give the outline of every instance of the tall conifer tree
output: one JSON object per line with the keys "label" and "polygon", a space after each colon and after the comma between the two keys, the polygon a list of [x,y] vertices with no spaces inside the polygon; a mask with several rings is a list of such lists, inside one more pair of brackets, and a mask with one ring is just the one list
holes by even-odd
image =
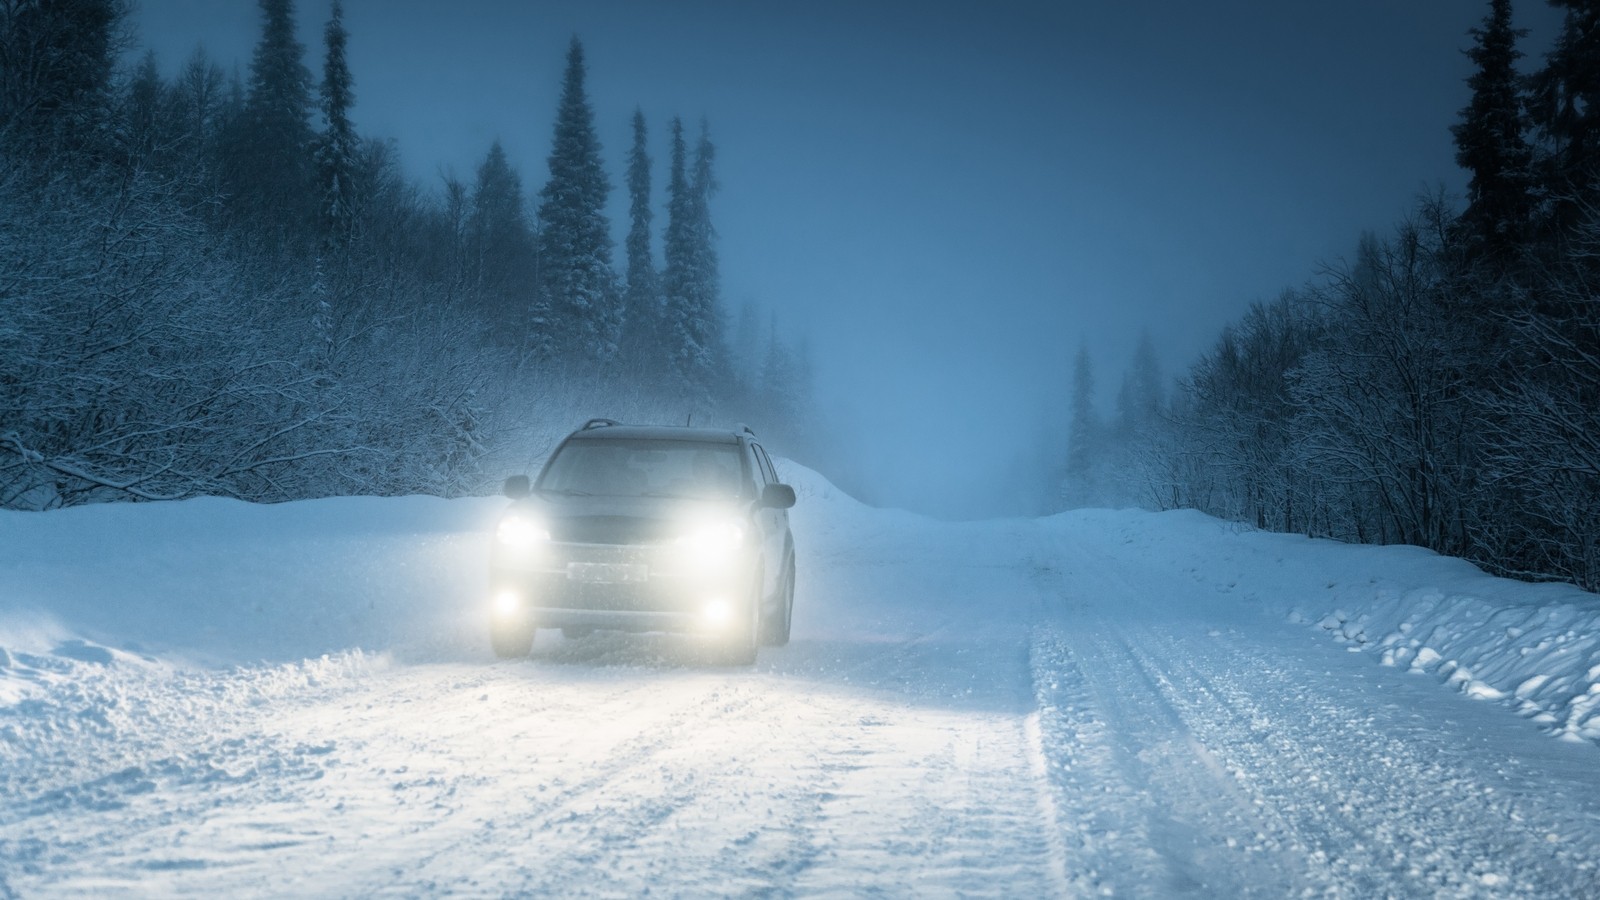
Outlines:
{"label": "tall conifer tree", "polygon": [[633,143],[630,152],[627,178],[630,197],[630,229],[626,241],[627,263],[627,286],[624,300],[622,354],[644,369],[652,369],[659,353],[660,309],[658,279],[651,253],[651,160],[648,154],[646,121],[641,111],[636,110],[633,119]]}
{"label": "tall conifer tree", "polygon": [[466,230],[469,275],[497,332],[526,349],[548,354],[548,325],[533,308],[534,239],[525,214],[522,182],[497,139],[478,169]]}
{"label": "tall conifer tree", "polygon": [[[705,283],[708,222],[702,223],[705,208],[698,178],[691,182],[681,119],[672,121],[672,156],[668,195],[669,219],[665,239],[666,269],[664,274],[665,320],[669,365],[685,390],[697,397],[707,397],[716,380],[720,331],[713,297]],[[705,158],[707,173],[705,184],[709,186],[709,158]]]}
{"label": "tall conifer tree", "polygon": [[353,81],[346,59],[347,33],[342,22],[342,2],[333,0],[331,14],[324,33],[326,55],[320,97],[324,128],[317,145],[316,158],[319,193],[318,216],[326,244],[336,251],[345,248],[353,235],[356,221],[356,197],[354,175],[357,168],[358,140],[349,117],[349,111],[354,102]]}
{"label": "tall conifer tree", "polygon": [[696,150],[692,174],[689,169],[681,119],[673,119],[673,153],[671,179],[669,185],[669,219],[665,243],[667,269],[664,280],[669,357],[673,369],[691,392],[706,396],[719,381],[728,377],[719,304],[720,291],[714,242],[715,231],[710,218],[709,200],[716,187],[713,171],[714,149],[704,122]]}
{"label": "tall conifer tree", "polygon": [[1472,174],[1468,189],[1469,205],[1462,217],[1491,253],[1505,251],[1523,240],[1532,205],[1531,150],[1524,136],[1524,119],[1515,63],[1521,56],[1514,43],[1527,32],[1511,28],[1511,0],[1493,0],[1481,27],[1471,30],[1476,45],[1466,52],[1477,68],[1467,81],[1473,92],[1470,104],[1460,111],[1461,121],[1452,128],[1457,148],[1456,162]]}
{"label": "tall conifer tree", "polygon": [[275,234],[279,243],[296,238],[308,224],[313,206],[311,102],[311,74],[303,63],[304,47],[295,38],[293,0],[259,0],[263,16],[263,33],[252,58],[248,91],[241,114],[234,122],[228,142],[227,186],[237,208],[251,221]]}
{"label": "tall conifer tree", "polygon": [[710,213],[710,199],[718,187],[713,170],[715,148],[710,139],[708,123],[702,118],[700,139],[697,143],[692,191],[692,207],[696,260],[696,283],[701,296],[700,302],[714,326],[714,345],[720,343],[722,335],[720,312],[720,278],[717,252],[715,245],[716,233]]}
{"label": "tall conifer tree", "polygon": [[604,210],[610,186],[600,160],[601,147],[594,125],[594,114],[584,89],[585,68],[582,44],[575,36],[570,44],[549,164],[550,178],[541,191],[539,255],[540,282],[557,352],[579,359],[604,360],[616,354],[620,317],[615,279],[611,264],[612,239]]}
{"label": "tall conifer tree", "polygon": [[1089,482],[1094,465],[1094,454],[1101,426],[1094,409],[1095,382],[1091,358],[1085,344],[1080,344],[1074,363],[1070,428],[1068,439],[1066,467],[1068,500],[1082,503],[1089,495]]}
{"label": "tall conifer tree", "polygon": [[1600,191],[1600,3],[1595,0],[1548,0],[1552,5],[1566,10],[1563,27],[1555,46],[1546,57],[1546,66],[1531,79],[1533,94],[1529,109],[1542,139],[1543,158],[1539,170],[1544,187],[1554,198],[1558,228],[1572,225],[1586,205],[1592,205]]}

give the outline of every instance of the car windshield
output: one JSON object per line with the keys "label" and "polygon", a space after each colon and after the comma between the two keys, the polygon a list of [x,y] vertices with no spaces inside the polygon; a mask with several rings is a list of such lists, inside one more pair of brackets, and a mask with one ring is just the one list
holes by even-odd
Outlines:
{"label": "car windshield", "polygon": [[740,494],[741,466],[736,443],[719,444],[695,441],[592,439],[568,441],[550,460],[539,480],[538,489],[546,493],[610,496],[658,496],[697,499],[732,499]]}

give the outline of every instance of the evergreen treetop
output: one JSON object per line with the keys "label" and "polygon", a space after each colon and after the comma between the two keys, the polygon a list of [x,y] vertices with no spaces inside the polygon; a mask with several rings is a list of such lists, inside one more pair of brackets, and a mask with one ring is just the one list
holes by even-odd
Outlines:
{"label": "evergreen treetop", "polygon": [[346,59],[347,33],[343,25],[341,0],[333,0],[330,17],[324,32],[326,52],[320,96],[324,127],[316,152],[320,197],[319,215],[326,241],[336,249],[345,246],[352,236],[356,219],[354,176],[357,166],[358,140],[349,117],[349,111],[354,102],[353,81]]}
{"label": "evergreen treetop", "polygon": [[543,302],[548,308],[556,351],[579,358],[605,359],[614,355],[620,321],[611,261],[612,242],[605,207],[610,186],[600,159],[601,146],[594,125],[594,113],[586,95],[584,53],[580,42],[575,36],[570,44],[549,162],[550,176],[540,194],[539,218],[540,228],[539,261]]}
{"label": "evergreen treetop", "polygon": [[1470,104],[1460,111],[1461,122],[1451,127],[1457,148],[1456,162],[1471,174],[1468,190],[1469,205],[1462,218],[1493,253],[1503,251],[1522,239],[1532,210],[1532,151],[1524,136],[1525,126],[1516,62],[1522,56],[1514,44],[1526,31],[1512,28],[1510,0],[1493,0],[1481,27],[1472,29],[1475,45],[1465,52],[1477,68],[1467,81],[1473,92]]}

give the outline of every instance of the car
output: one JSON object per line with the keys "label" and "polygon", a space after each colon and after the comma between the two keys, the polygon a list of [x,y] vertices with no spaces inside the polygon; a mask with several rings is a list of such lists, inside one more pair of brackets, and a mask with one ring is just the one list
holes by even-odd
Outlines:
{"label": "car", "polygon": [[581,637],[596,629],[700,633],[737,664],[754,663],[759,645],[782,646],[790,640],[795,582],[795,546],[787,512],[797,502],[794,488],[780,481],[769,456],[749,427],[727,430],[681,426],[625,425],[609,419],[592,419],[564,439],[549,457],[535,481],[522,474],[507,478],[502,492],[513,501],[498,523],[491,553],[490,641],[494,653],[503,659],[529,655],[538,628],[560,629],[566,637]]}

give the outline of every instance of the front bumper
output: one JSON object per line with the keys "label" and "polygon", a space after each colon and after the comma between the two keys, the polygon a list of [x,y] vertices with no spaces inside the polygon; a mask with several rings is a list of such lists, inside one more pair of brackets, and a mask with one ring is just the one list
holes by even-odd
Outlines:
{"label": "front bumper", "polygon": [[575,627],[634,631],[719,631],[749,609],[755,569],[749,554],[740,550],[712,563],[691,559],[673,545],[644,546],[547,542],[528,552],[497,547],[491,561],[491,602],[496,619],[540,628]]}

